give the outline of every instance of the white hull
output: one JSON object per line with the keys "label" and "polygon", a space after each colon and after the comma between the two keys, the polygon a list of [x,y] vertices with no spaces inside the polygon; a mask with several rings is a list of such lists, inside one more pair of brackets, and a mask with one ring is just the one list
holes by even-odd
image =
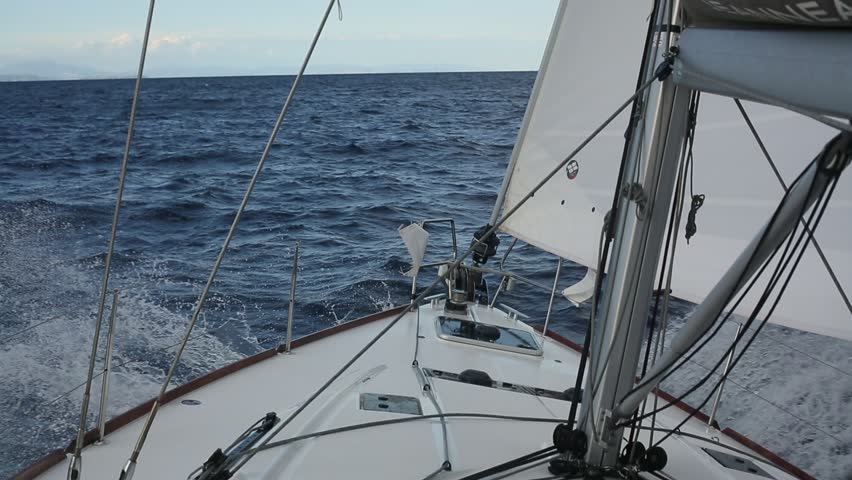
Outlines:
{"label": "white hull", "polygon": [[[554,423],[460,417],[446,418],[447,446],[452,470],[438,473],[434,479],[457,479],[551,445],[552,433],[557,421],[568,417],[569,401],[420,375],[412,365],[418,314],[410,312],[323,394],[277,436],[277,440],[338,427],[414,415],[361,409],[361,393],[398,395],[417,398],[424,415],[439,413],[421,386],[424,379],[430,383],[438,404],[444,413],[480,413],[553,419]],[[247,368],[227,370],[222,377],[172,399],[160,409],[135,472],[135,479],[184,478],[203,464],[215,449],[227,447],[247,428],[269,411],[284,419],[394,317],[386,313],[352,328],[346,324],[312,342],[297,342],[292,354],[270,355]],[[299,479],[356,478],[421,479],[438,470],[444,461],[444,432],[440,418],[363,429],[309,439],[260,453],[233,476],[239,479]],[[440,339],[435,323],[443,305],[434,303],[420,307],[419,368],[455,373],[470,369],[485,371],[496,381],[560,392],[574,385],[579,354],[569,346],[551,338],[545,340],[541,357]],[[716,441],[674,435],[663,444],[670,458],[661,478],[714,479],[751,479],[766,478],[724,467],[701,448],[708,448],[746,458],[775,479],[795,478],[767,460],[758,462],[721,446],[726,445],[758,458],[760,454],[726,435],[715,432]],[[145,417],[140,416],[112,432],[109,424],[104,443],[83,449],[83,480],[116,480],[135,443]],[[68,460],[57,452],[17,478],[66,480]],[[470,307],[477,321],[531,331],[526,324],[508,318],[504,312],[483,306]],[[670,408],[657,417],[659,428],[672,428],[688,415],[683,409]],[[549,477],[546,462],[508,477],[517,479]],[[694,417],[681,431],[707,437],[706,424]],[[182,400],[197,400],[199,405],[185,405]],[[647,430],[639,436],[647,446]]]}

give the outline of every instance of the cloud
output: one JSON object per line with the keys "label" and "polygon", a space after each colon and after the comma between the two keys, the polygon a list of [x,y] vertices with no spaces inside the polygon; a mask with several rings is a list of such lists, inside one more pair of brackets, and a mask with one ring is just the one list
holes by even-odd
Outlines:
{"label": "cloud", "polygon": [[105,40],[101,39],[94,39],[80,40],[73,43],[71,47],[76,50],[82,50],[86,49],[91,50],[95,49],[104,50],[111,50],[125,47],[135,42],[137,40],[130,33],[124,32]]}
{"label": "cloud", "polygon": [[110,39],[109,43],[113,46],[120,47],[125,46],[131,43],[134,39],[130,33],[124,32]]}
{"label": "cloud", "polygon": [[190,42],[190,38],[188,36],[181,34],[166,34],[151,40],[151,50],[157,50],[163,47],[174,46],[183,46]]}

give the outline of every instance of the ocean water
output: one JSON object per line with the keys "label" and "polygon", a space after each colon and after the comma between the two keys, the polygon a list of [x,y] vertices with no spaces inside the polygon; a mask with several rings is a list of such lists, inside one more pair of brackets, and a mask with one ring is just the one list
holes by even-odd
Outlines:
{"label": "ocean water", "polygon": [[[454,217],[461,246],[489,217],[534,80],[534,72],[309,76],[304,79],[175,377],[179,384],[219,366],[278,344],[285,331],[294,242],[301,241],[295,332],[299,336],[405,302],[411,283],[400,274],[409,264],[396,228],[422,218]],[[132,80],[0,83],[0,430],[0,478],[5,478],[73,437],[78,419],[109,230],[133,89]],[[292,81],[292,76],[144,80],[118,236],[111,287],[120,289],[109,415],[114,415],[154,395],[171,361],[171,347],[178,342]],[[842,478],[852,467],[852,344],[772,326],[746,355],[726,386],[719,421],[742,432],[820,478]],[[517,246],[506,266],[544,284],[551,283],[557,260],[526,245]],[[666,387],[676,391],[714,362],[734,334],[727,326],[717,340]],[[560,299],[551,324],[561,333],[581,341],[589,307],[574,308]],[[548,293],[521,286],[502,301],[531,315],[534,323],[543,321]],[[450,251],[449,231],[436,226],[430,241],[431,258],[444,258]],[[560,280],[563,287],[582,277],[584,269],[568,265]],[[677,302],[671,329],[675,331],[692,306]],[[707,390],[701,390],[688,399],[700,402]]]}

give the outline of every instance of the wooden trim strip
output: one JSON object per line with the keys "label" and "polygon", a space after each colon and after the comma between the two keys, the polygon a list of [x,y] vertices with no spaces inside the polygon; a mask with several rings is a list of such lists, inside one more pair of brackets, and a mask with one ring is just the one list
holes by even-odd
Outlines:
{"label": "wooden trim strip", "polygon": [[[742,434],[731,428],[727,427],[721,432],[750,449],[766,459],[782,470],[801,480],[816,480],[815,478],[786,460]],[[709,422],[709,416],[699,410],[695,409],[686,403],[676,399],[678,398],[660,389],[656,389],[656,394],[662,399],[667,402],[672,403],[678,408],[703,422]],[[578,352],[582,352],[582,346],[552,331],[548,331],[547,336],[560,343]],[[541,331],[541,327],[533,326],[536,330]]]}
{"label": "wooden trim strip", "polygon": [[[283,344],[276,347],[242,359],[213,371],[166,392],[163,399],[163,405],[200,388],[226,376],[273,357],[285,350]],[[407,309],[409,305],[403,305],[318,331],[292,341],[291,348],[296,348],[348,330],[398,314]],[[64,449],[58,449],[51,452],[13,476],[12,480],[31,480],[63,461],[68,453],[73,453],[74,447],[74,440]],[[106,435],[123,427],[148,413],[151,409],[154,402],[153,398],[107,421],[104,429]],[[95,442],[99,436],[99,432],[96,428],[86,432],[84,439],[84,445],[89,445]]]}

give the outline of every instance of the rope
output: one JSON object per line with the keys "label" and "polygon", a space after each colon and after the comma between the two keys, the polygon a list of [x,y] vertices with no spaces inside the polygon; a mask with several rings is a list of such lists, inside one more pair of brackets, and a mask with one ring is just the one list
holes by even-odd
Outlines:
{"label": "rope", "polygon": [[537,423],[563,423],[561,419],[554,418],[532,417],[477,413],[442,413],[391,419],[357,424],[316,432],[301,435],[264,444],[242,452],[239,456],[252,456],[259,452],[292,444],[303,440],[363,429],[433,419],[460,418],[483,419],[491,419]]}
{"label": "rope", "polygon": [[[805,242],[804,247],[800,250],[798,255],[789,274],[775,300],[766,316],[755,331],[735,360],[731,364],[731,368],[722,375],[718,383],[712,388],[710,392],[701,404],[694,410],[675,427],[675,430],[679,430],[684,425],[702,408],[704,407],[716,391],[727,379],[731,372],[752,344],[768,321],[778,304],[786,288],[792,278],[795,271],[807,248],[808,242]],[[815,225],[818,225],[828,203],[827,200],[820,211]],[[668,433],[655,444],[655,446],[659,445],[673,434]],[[806,235],[802,232],[793,250],[798,249],[800,241]],[[738,335],[731,348],[734,348],[742,336]],[[691,393],[698,388],[694,386],[687,394]],[[755,313],[748,321],[752,321],[756,317]],[[785,267],[789,262],[790,256],[785,263]],[[742,331],[743,336],[748,326]],[[836,184],[836,181],[832,186],[832,193],[833,188]],[[831,198],[831,192],[827,197]],[[773,288],[777,281],[773,282]],[[814,217],[812,213],[811,219]],[[814,208],[814,213],[817,211]]]}
{"label": "rope", "polygon": [[[660,293],[656,295],[650,321],[641,375],[645,376],[650,360],[655,361],[662,337],[664,336],[667,325],[667,311],[676,247],[677,237],[676,233],[678,229],[682,211],[684,182],[688,156],[687,151],[687,146],[694,134],[694,127],[687,131],[687,141],[682,146],[676,182],[676,188],[667,231],[657,289]],[[653,359],[651,359],[651,347],[657,322],[658,308],[662,296],[664,302],[663,321],[657,333],[657,338],[653,351]],[[630,430],[629,440],[633,442],[638,431],[635,427]],[[636,450],[630,448],[630,463],[634,463]],[[647,404],[647,397],[642,404],[640,415],[644,415]],[[694,116],[690,117],[690,125],[694,126]],[[664,280],[667,286],[663,289]],[[693,93],[693,101],[697,94]],[[654,425],[653,418],[650,426]],[[653,438],[653,429],[650,436]]]}
{"label": "rope", "polygon": [[[739,353],[728,371],[722,375],[720,380],[697,409],[693,410],[674,430],[678,430],[697,413],[699,409],[704,407],[722,383],[727,380],[730,373],[751,345],[768,321],[778,304],[807,248],[809,241],[805,241],[804,245],[800,250],[794,263],[774,302],[766,315],[744,347]],[[818,225],[825,211],[837,183],[835,177],[827,194],[823,191],[817,204],[825,200],[820,208],[813,208],[808,224],[816,217],[814,228]],[[733,349],[749,327],[749,323],[756,318],[758,310],[762,308],[762,304],[756,307],[755,312],[750,318],[746,326],[730,348]],[[785,260],[783,270],[788,265],[790,260],[806,235],[803,231],[797,240],[790,257]],[[777,278],[772,280],[766,290],[773,289],[777,283]],[[655,446],[660,444],[672,434],[671,432],[665,435]],[[698,388],[693,388],[692,391]]]}
{"label": "rope", "polygon": [[[789,236],[784,252],[761,297],[741,332],[712,370],[713,373],[737,345],[756,318],[763,307],[795,254],[805,236],[803,232],[796,241],[791,251],[791,247],[798,228],[798,222]],[[727,372],[722,375],[722,380],[726,379],[729,374],[751,345],[756,337],[773,313],[803,255],[808,243],[807,241],[798,254],[797,258],[769,311]],[[820,221],[836,184],[836,176],[830,183],[827,196],[825,188],[821,191],[810,216],[808,223],[812,221],[819,211],[815,224],[816,226]],[[703,385],[712,375],[708,374],[681,396],[658,410],[662,411],[680,401]],[[709,400],[721,382],[711,390],[707,398],[699,405],[698,409],[702,408]],[[677,428],[686,423],[697,411],[697,409],[684,419]],[[802,206],[803,212],[807,207],[807,201]],[[669,436],[667,435],[656,444],[658,445]],[[815,188],[813,182],[809,189]],[[814,161],[820,160],[821,156]],[[789,257],[787,252],[791,252]]]}
{"label": "rope", "polygon": [[63,318],[63,316],[57,316],[42,321],[30,326],[24,328],[6,337],[0,338],[0,345],[1,345],[27,332],[47,323]]}
{"label": "rope", "polygon": [[[707,344],[719,331],[723,322],[731,317],[733,313],[751,290],[777,253],[781,249],[778,245],[754,274],[745,289],[739,294],[739,298],[725,316],[720,321],[716,321],[717,325],[715,330],[708,336],[703,335],[713,327],[711,323],[702,335],[704,338],[697,347],[687,354],[686,359],[691,358]],[[660,370],[649,378],[644,378],[627,393],[621,401],[651,383],[665,380],[672,373],[680,367],[676,366],[667,370]],[[774,211],[757,242],[757,249],[763,244],[769,232],[773,228],[781,210],[789,198],[785,196]],[[816,158],[798,176],[794,182],[794,185],[801,181],[820,158]],[[748,265],[743,270],[737,281],[737,286],[746,281],[746,272],[753,268],[750,260]],[[736,288],[729,294],[728,303],[736,294]],[[686,362],[684,360],[681,366]]]}
{"label": "rope", "polygon": [[[765,145],[739,99],[733,99],[751,132],[755,140],[769,164],[774,174],[786,193],[788,188]],[[852,313],[852,303],[841,284],[818,242],[806,225],[805,226],[806,230],[817,253],[846,305],[851,315]],[[804,226],[803,218],[802,222]]]}

